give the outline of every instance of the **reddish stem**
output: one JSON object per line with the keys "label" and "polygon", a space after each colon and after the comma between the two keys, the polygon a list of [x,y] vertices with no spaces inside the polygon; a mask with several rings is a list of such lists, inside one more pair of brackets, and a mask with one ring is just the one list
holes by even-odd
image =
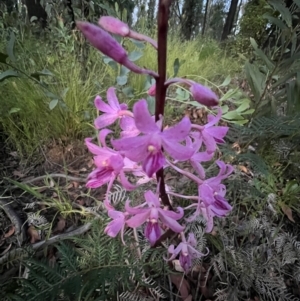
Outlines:
{"label": "reddish stem", "polygon": [[[172,0],[159,0],[158,13],[158,76],[156,79],[156,91],[155,114],[155,120],[158,121],[160,115],[164,116],[164,112],[166,93],[167,88],[165,85],[166,76],[167,56],[167,41],[168,25],[169,11],[170,5]],[[159,184],[159,191],[161,200],[164,205],[172,209],[169,198],[165,190],[164,172],[162,167],[156,174],[157,180]]]}

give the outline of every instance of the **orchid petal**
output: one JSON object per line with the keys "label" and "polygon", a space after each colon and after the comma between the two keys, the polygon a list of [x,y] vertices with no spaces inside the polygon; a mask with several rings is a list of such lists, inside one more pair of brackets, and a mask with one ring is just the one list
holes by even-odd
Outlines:
{"label": "orchid petal", "polygon": [[100,131],[99,134],[99,140],[102,145],[102,146],[107,147],[106,143],[105,139],[106,141],[106,136],[111,133],[112,133],[112,131],[108,129],[104,129]]}
{"label": "orchid petal", "polygon": [[170,211],[171,210],[166,210],[159,208],[158,211],[162,214],[167,216],[175,220],[181,219],[183,217],[184,213],[183,209],[181,207],[177,207],[178,212]]}
{"label": "orchid petal", "polygon": [[154,205],[154,206],[159,208],[160,207],[160,203],[157,195],[156,195],[150,190],[149,190],[144,193],[144,197],[149,206]]}
{"label": "orchid petal", "polygon": [[214,125],[218,123],[222,116],[222,110],[219,106],[218,111],[218,112],[216,116],[209,114],[208,117],[208,123],[203,127],[208,128],[209,128]]}
{"label": "orchid petal", "polygon": [[147,237],[149,241],[151,246],[153,246],[157,240],[161,235],[161,230],[158,224],[157,223],[153,223],[149,222],[146,227],[144,232],[146,239]]}
{"label": "orchid petal", "polygon": [[101,97],[97,95],[94,101],[95,107],[100,111],[106,113],[114,113],[114,110],[107,104],[103,101]]}
{"label": "orchid petal", "polygon": [[213,223],[213,216],[209,208],[207,208],[206,213],[207,211],[206,216],[206,220],[207,222],[205,232],[210,233],[213,229],[214,224]]}
{"label": "orchid petal", "polygon": [[141,132],[137,129],[133,118],[131,117],[124,116],[124,117],[120,119],[120,126],[123,131],[121,133],[121,137],[135,137],[139,135],[140,133]]}
{"label": "orchid petal", "polygon": [[146,157],[147,153],[147,147],[148,147],[147,143],[150,137],[146,136],[139,136],[137,137],[128,137],[115,140],[112,140],[111,142],[115,149],[120,151],[124,151],[126,156],[127,157],[131,160],[136,162],[140,162],[141,161]]}
{"label": "orchid petal", "polygon": [[162,214],[159,210],[159,215],[161,220],[163,223],[165,225],[175,232],[178,233],[182,232],[184,229],[185,228],[178,223],[178,222],[164,214]]}
{"label": "orchid petal", "polygon": [[215,200],[214,197],[214,192],[212,188],[208,185],[206,184],[204,184],[199,186],[199,194],[201,199],[205,204],[207,206],[213,204]]}
{"label": "orchid petal", "polygon": [[225,141],[223,139],[226,135],[229,129],[228,127],[218,126],[214,126],[216,127],[211,127],[206,129],[206,132],[210,134],[214,138],[217,143],[224,143]]}
{"label": "orchid petal", "polygon": [[188,135],[191,129],[191,123],[189,118],[188,117],[184,117],[181,121],[174,126],[167,129],[163,131],[162,136],[164,140],[168,140],[179,141],[177,142],[184,140]]}
{"label": "orchid petal", "polygon": [[116,112],[120,110],[121,109],[120,106],[118,99],[115,92],[115,88],[114,87],[110,87],[107,91],[107,99],[110,106],[114,112]]}
{"label": "orchid petal", "polygon": [[109,223],[105,229],[104,232],[108,235],[112,237],[116,237],[117,235],[120,231],[124,225],[125,224],[124,217],[125,216],[121,216],[117,218]]}
{"label": "orchid petal", "polygon": [[120,181],[123,187],[124,188],[128,191],[131,191],[137,188],[137,186],[130,183],[126,177],[124,172],[122,170],[119,174]]}
{"label": "orchid petal", "polygon": [[197,245],[197,241],[196,241],[194,233],[189,233],[187,242],[190,244],[188,245],[195,246]]}
{"label": "orchid petal", "polygon": [[96,188],[100,187],[105,184],[109,182],[111,179],[111,172],[107,172],[103,174],[102,173],[101,177],[90,177],[90,175],[86,184],[86,187],[89,188]]}
{"label": "orchid petal", "polygon": [[96,129],[101,129],[114,123],[119,117],[117,114],[105,113],[96,118],[94,122]]}
{"label": "orchid petal", "polygon": [[137,214],[126,221],[127,225],[132,228],[136,228],[140,226],[145,222],[146,222],[150,214],[150,210],[147,210],[147,211]]}
{"label": "orchid petal", "polygon": [[145,159],[143,163],[143,169],[147,175],[149,178],[161,168],[164,166],[165,162],[165,158],[162,153],[161,151],[160,151],[155,154],[149,153],[147,157]]}
{"label": "orchid petal", "polygon": [[85,141],[85,143],[88,149],[92,154],[97,155],[101,154],[103,149],[99,146],[93,143],[91,143],[92,139],[93,138],[86,138]]}
{"label": "orchid petal", "polygon": [[192,160],[194,161],[201,162],[205,162],[210,161],[213,157],[214,154],[212,153],[202,152],[198,152],[200,153],[197,153],[192,156]]}
{"label": "orchid petal", "polygon": [[201,180],[205,179],[205,171],[203,167],[199,162],[192,160],[190,162],[193,168],[195,169],[199,176]]}
{"label": "orchid petal", "polygon": [[178,143],[175,143],[169,140],[165,139],[163,139],[162,144],[165,150],[169,153],[171,157],[177,160],[184,161],[190,159],[194,153],[194,150]]}
{"label": "orchid petal", "polygon": [[122,169],[124,165],[123,158],[121,155],[117,154],[112,156],[111,155],[109,162],[109,166],[113,169],[115,173],[119,173]]}
{"label": "orchid petal", "polygon": [[137,129],[144,133],[146,133],[159,132],[160,130],[157,126],[154,120],[151,116],[149,112],[148,107],[146,100],[142,99],[143,100],[140,100],[134,104],[133,109],[134,118]]}
{"label": "orchid petal", "polygon": [[109,210],[108,212],[108,216],[113,219],[117,219],[122,218],[124,219],[124,213],[119,211],[113,210]]}
{"label": "orchid petal", "polygon": [[209,153],[214,153],[217,147],[215,139],[211,136],[204,130],[203,129],[202,134],[203,141],[206,147],[206,152]]}

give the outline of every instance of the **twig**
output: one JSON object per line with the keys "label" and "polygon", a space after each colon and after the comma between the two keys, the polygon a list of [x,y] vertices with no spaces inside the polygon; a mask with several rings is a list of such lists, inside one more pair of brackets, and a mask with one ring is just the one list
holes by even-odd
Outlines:
{"label": "twig", "polygon": [[[83,234],[89,230],[91,229],[92,223],[88,223],[72,231],[54,236],[47,240],[44,240],[34,244],[30,246],[34,250],[36,250],[42,247],[48,246],[55,243],[68,239],[69,239],[74,236]],[[3,256],[0,259],[0,265],[4,264],[9,258],[16,258],[17,255],[20,254],[19,260],[20,259],[24,256],[22,248],[17,248],[7,253]]]}
{"label": "twig", "polygon": [[37,181],[42,180],[46,178],[53,178],[51,177],[58,178],[63,178],[67,180],[74,181],[82,182],[86,182],[86,178],[70,176],[65,174],[56,173],[54,174],[50,174],[41,176],[31,179],[26,180],[21,182],[21,184],[27,184],[32,183]]}
{"label": "twig", "polygon": [[32,245],[32,248],[35,250],[43,246],[44,247],[55,243],[60,241],[65,240],[77,235],[80,235],[86,232],[91,228],[92,224],[91,222],[88,223],[72,231],[54,236],[46,240],[41,241]]}
{"label": "twig", "polygon": [[5,212],[8,217],[14,225],[15,227],[15,234],[17,235],[17,239],[20,247],[25,238],[25,232],[23,226],[22,228],[22,223],[19,217],[9,204],[5,201],[1,199],[0,200],[0,206]]}
{"label": "twig", "polygon": [[[46,178],[63,178],[70,181],[74,181],[83,183],[86,182],[86,178],[81,177],[77,177],[66,175],[67,174],[53,173],[55,174],[50,174],[41,176],[31,179],[25,180],[21,182],[18,183],[23,184],[30,184],[35,182],[38,181],[42,180]],[[12,189],[19,188],[17,185],[15,185],[11,187]]]}

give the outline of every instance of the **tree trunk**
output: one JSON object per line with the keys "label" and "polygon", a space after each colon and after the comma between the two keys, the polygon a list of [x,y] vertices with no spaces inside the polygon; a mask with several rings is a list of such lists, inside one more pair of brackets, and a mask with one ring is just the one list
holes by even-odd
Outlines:
{"label": "tree trunk", "polygon": [[237,11],[235,15],[234,24],[236,24],[234,31],[234,35],[236,33],[238,21],[239,20],[239,16],[243,2],[243,0],[240,0],[240,3],[239,3]]}
{"label": "tree trunk", "polygon": [[66,3],[68,14],[71,20],[71,28],[72,30],[75,29],[76,25],[75,20],[75,16],[73,8],[72,0],[66,0]]}
{"label": "tree trunk", "polygon": [[231,32],[233,27],[235,15],[236,13],[238,2],[238,0],[232,0],[230,6],[230,7],[226,20],[223,30],[222,37],[221,36],[221,41],[223,41],[227,39],[228,35],[230,35]]}
{"label": "tree trunk", "polygon": [[44,29],[47,25],[47,14],[46,12],[40,3],[40,0],[25,0],[25,4],[27,8],[29,20],[33,17],[37,17],[37,18],[41,23],[41,24]]}
{"label": "tree trunk", "polygon": [[7,13],[10,14],[12,13],[16,4],[16,1],[10,0],[4,0],[4,4],[5,4],[7,9]]}
{"label": "tree trunk", "polygon": [[147,23],[148,29],[149,29],[153,28],[153,24],[157,24],[156,23],[154,19],[154,15],[156,2],[155,0],[149,0],[148,3],[147,19]]}
{"label": "tree trunk", "polygon": [[205,33],[206,24],[207,20],[208,10],[210,0],[206,0],[205,11],[203,22],[202,27],[202,31],[201,33],[203,37]]}
{"label": "tree trunk", "polygon": [[183,36],[186,40],[190,40],[193,36],[197,34],[197,32],[202,15],[202,2],[204,1],[196,0],[185,0],[183,6],[182,12],[182,16],[181,31]]}

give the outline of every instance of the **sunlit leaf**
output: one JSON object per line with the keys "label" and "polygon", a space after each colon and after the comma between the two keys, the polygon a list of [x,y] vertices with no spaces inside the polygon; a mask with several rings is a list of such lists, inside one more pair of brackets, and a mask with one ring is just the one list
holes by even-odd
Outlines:
{"label": "sunlit leaf", "polygon": [[138,48],[142,49],[146,46],[145,45],[143,42],[132,39],[129,40]]}
{"label": "sunlit leaf", "polygon": [[236,111],[240,113],[244,111],[249,108],[250,105],[249,102],[245,102],[241,104],[236,110]]}
{"label": "sunlit leaf", "polygon": [[263,18],[268,19],[270,23],[275,25],[279,28],[283,30],[289,29],[288,28],[284,23],[283,21],[270,15],[267,13],[266,12],[263,16]]}
{"label": "sunlit leaf", "polygon": [[16,59],[14,55],[14,49],[15,39],[15,35],[13,31],[11,31],[10,36],[10,38],[7,44],[7,53],[11,61],[14,62],[16,61]]}
{"label": "sunlit leaf", "polygon": [[174,73],[173,77],[176,77],[178,74],[180,66],[180,63],[178,58],[177,57],[174,61],[173,66]]}
{"label": "sunlit leaf", "polygon": [[142,57],[143,53],[139,51],[134,51],[130,53],[129,52],[128,58],[129,60],[134,62],[135,61],[136,61]]}
{"label": "sunlit leaf", "polygon": [[156,113],[155,112],[155,98],[150,96],[149,95],[146,99],[148,106],[149,112],[152,114]]}
{"label": "sunlit leaf", "polygon": [[8,114],[10,115],[11,114],[19,112],[21,109],[19,108],[13,107],[15,108],[12,108],[10,109]]}
{"label": "sunlit leaf", "polygon": [[121,86],[125,85],[127,83],[128,77],[126,76],[117,76],[117,84]]}
{"label": "sunlit leaf", "polygon": [[258,48],[258,46],[256,42],[253,38],[250,38],[250,42],[252,46],[255,50],[255,52],[264,62],[270,71],[272,71],[274,69],[274,65],[271,61],[262,50]]}
{"label": "sunlit leaf", "polygon": [[227,91],[225,95],[223,95],[220,99],[220,101],[224,101],[227,100],[232,97],[238,92],[238,88],[234,89],[231,89]]}
{"label": "sunlit leaf", "polygon": [[230,120],[241,120],[244,118],[240,115],[239,115],[237,111],[231,111],[227,113],[223,115],[222,114],[222,118]]}
{"label": "sunlit leaf", "polygon": [[50,101],[49,105],[49,109],[52,110],[57,106],[59,100],[58,99],[54,99]]}
{"label": "sunlit leaf", "polygon": [[231,81],[231,77],[229,75],[225,78],[224,82],[219,86],[222,87],[228,86]]}
{"label": "sunlit leaf", "polygon": [[276,0],[268,0],[268,3],[276,9],[281,15],[281,16],[287,24],[290,28],[292,24],[292,17],[291,13],[287,7],[280,1]]}

